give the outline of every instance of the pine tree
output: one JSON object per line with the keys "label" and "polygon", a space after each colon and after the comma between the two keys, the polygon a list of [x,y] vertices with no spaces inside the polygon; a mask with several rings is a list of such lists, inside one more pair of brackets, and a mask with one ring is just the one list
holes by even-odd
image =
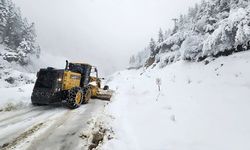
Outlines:
{"label": "pine tree", "polygon": [[230,5],[231,9],[233,9],[237,8],[237,3],[238,5],[239,0],[230,0]]}
{"label": "pine tree", "polygon": [[31,55],[36,55],[38,58],[40,54],[40,48],[36,42],[35,26],[34,23],[30,24],[28,22],[25,18],[22,18],[21,12],[19,8],[16,7],[14,3],[10,0],[0,0],[0,21],[1,19],[0,26],[0,43],[2,43],[9,48],[8,52],[9,51],[16,53],[19,57],[19,58],[14,60],[19,60],[20,65],[21,64],[26,64],[27,62],[27,58]]}
{"label": "pine tree", "polygon": [[158,43],[162,43],[164,41],[164,37],[162,29],[160,27],[158,35]]}
{"label": "pine tree", "polygon": [[135,63],[136,60],[134,55],[133,54],[130,58],[129,64],[131,65]]}
{"label": "pine tree", "polygon": [[169,29],[165,31],[164,36],[164,40],[165,40],[169,37],[170,37],[172,33],[171,29]]}
{"label": "pine tree", "polygon": [[230,5],[228,4],[230,4],[229,0],[221,0],[220,3],[220,7],[219,5],[220,12],[224,11],[228,11],[229,13],[230,9]]}
{"label": "pine tree", "polygon": [[149,47],[151,54],[151,55],[155,55],[156,42],[155,41],[152,37],[150,40]]}
{"label": "pine tree", "polygon": [[21,34],[22,30],[21,30],[23,26],[22,25],[22,20],[20,12],[17,10],[13,2],[9,1],[8,0],[7,6],[9,11],[7,15],[7,21],[5,29],[4,37],[4,43],[12,49],[16,49],[18,47],[22,40]]}
{"label": "pine tree", "polygon": [[7,18],[8,10],[6,6],[6,2],[4,0],[0,0],[0,43],[3,43],[3,38],[5,30],[5,29],[7,22]]}
{"label": "pine tree", "polygon": [[239,7],[246,8],[248,6],[249,2],[249,0],[239,0],[239,4],[238,5]]}
{"label": "pine tree", "polygon": [[198,3],[197,5],[196,3],[194,8],[190,7],[188,11],[188,17],[189,17],[193,19],[194,19],[198,16],[196,16],[198,12],[199,7]]}
{"label": "pine tree", "polygon": [[33,23],[29,26],[25,27],[25,29],[24,29],[22,34],[23,40],[27,41],[29,42],[30,52],[31,53],[36,53],[34,52],[36,48],[35,41],[36,40],[35,27],[34,23]]}
{"label": "pine tree", "polygon": [[175,18],[171,19],[174,21],[174,27],[172,33],[173,34],[177,32],[179,28],[178,27],[178,19]]}
{"label": "pine tree", "polygon": [[181,14],[179,18],[179,26],[182,26],[184,23],[184,16]]}

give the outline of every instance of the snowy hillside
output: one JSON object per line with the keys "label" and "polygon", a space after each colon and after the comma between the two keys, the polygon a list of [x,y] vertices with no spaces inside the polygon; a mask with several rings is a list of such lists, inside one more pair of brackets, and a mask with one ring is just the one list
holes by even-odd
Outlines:
{"label": "snowy hillside", "polygon": [[157,42],[152,38],[146,49],[150,54],[150,56],[140,53],[135,56],[132,56],[130,62],[130,68],[147,67],[157,63],[161,63],[161,67],[165,67],[167,65],[180,60],[193,61],[201,61],[209,57],[213,57],[226,56],[236,52],[248,50],[250,49],[250,2],[247,0],[205,0],[198,4],[191,8],[190,7],[188,14],[184,15],[180,15],[179,19],[174,19],[175,23],[174,29],[166,31],[165,36],[161,30],[160,30]]}
{"label": "snowy hillside", "polygon": [[[35,75],[30,72],[33,72],[34,66],[31,64],[25,66],[21,66],[21,65],[15,62],[9,62],[3,59],[4,58],[0,56],[0,88],[6,87],[10,87],[21,86],[19,85],[34,83],[34,79]],[[0,49],[0,52],[5,52],[4,47],[3,45]]]}
{"label": "snowy hillside", "polygon": [[[162,69],[159,69],[160,63],[154,69],[142,70],[144,69],[134,70],[127,70],[116,73],[110,79],[109,85],[116,91],[113,101],[107,109],[115,118],[113,125],[116,138],[105,145],[103,149],[146,150],[161,150],[165,149],[176,150],[250,150],[250,120],[249,116],[250,112],[250,69],[250,52],[241,52],[227,57],[221,57],[207,64],[201,63],[188,63],[184,61],[179,61]],[[159,92],[158,85],[161,87]]]}
{"label": "snowy hillside", "polygon": [[40,53],[40,48],[36,40],[36,36],[34,23],[29,23],[26,18],[21,15],[20,9],[16,7],[14,3],[10,0],[2,0],[0,3],[0,21],[1,19],[0,26],[0,88],[4,88],[20,86],[24,84],[29,84],[34,83],[35,75],[36,70]]}
{"label": "snowy hillside", "polygon": [[249,142],[250,136],[250,120],[248,115],[250,114],[250,51],[250,2],[247,0],[205,0],[189,9],[188,15],[181,15],[178,19],[174,19],[175,23],[174,29],[168,30],[164,34],[162,30],[159,31],[158,40],[151,39],[148,46],[142,51],[130,58],[129,70],[122,71],[115,74],[110,78],[110,84],[111,88],[117,90],[112,102],[107,109],[114,117],[113,127],[116,134],[116,139],[107,143],[103,148],[109,150],[111,146],[114,149],[135,150],[166,150],[249,150],[250,146]]}
{"label": "snowy hillside", "polygon": [[0,96],[0,111],[10,107],[14,107],[11,109],[19,109],[19,107],[24,107],[31,106],[31,99],[30,101],[31,94],[36,78],[36,72],[41,68],[45,68],[49,66],[57,68],[64,68],[66,58],[62,57],[59,57],[51,55],[52,54],[42,52],[40,56],[42,56],[40,58],[26,66],[21,66],[15,63],[10,63],[4,60],[1,60],[1,56],[0,59],[0,93],[2,93]]}

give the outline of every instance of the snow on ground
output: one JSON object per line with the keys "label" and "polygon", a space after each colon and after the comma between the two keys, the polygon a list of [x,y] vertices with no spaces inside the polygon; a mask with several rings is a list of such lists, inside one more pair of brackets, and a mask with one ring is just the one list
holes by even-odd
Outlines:
{"label": "snow on ground", "polygon": [[[104,108],[107,103],[106,101],[92,100],[87,104],[82,106],[77,109],[73,110],[68,109],[59,105],[57,106],[32,106],[30,98],[33,86],[33,84],[29,84],[23,86],[11,88],[0,88],[0,97],[1,101],[0,106],[0,149],[6,150],[11,149],[22,150],[48,150],[87,149],[92,143],[92,134],[96,132],[91,130],[99,130],[100,126],[98,125],[104,122],[93,118],[101,118],[105,116],[104,112]],[[90,138],[85,138],[81,137],[84,132],[88,132]],[[107,132],[105,127],[105,136],[112,134]],[[108,126],[104,126],[108,128]]]}
{"label": "snow on ground", "polygon": [[34,84],[26,84],[21,86],[8,88],[0,87],[0,110],[11,109],[19,109],[32,106],[31,105],[31,101],[30,99]]}
{"label": "snow on ground", "polygon": [[[17,87],[11,87],[0,86],[0,111],[2,111],[0,117],[0,145],[6,148],[23,149],[42,149],[47,145],[46,149],[86,149],[91,146],[96,133],[101,134],[104,138],[100,145],[94,145],[99,149],[108,150],[112,149],[119,150],[137,149],[148,150],[223,150],[236,150],[234,149],[246,150],[250,149],[250,145],[248,141],[250,138],[250,120],[248,114],[250,114],[250,69],[250,52],[242,52],[226,57],[222,57],[215,60],[206,65],[203,63],[190,63],[179,61],[160,70],[157,65],[154,69],[142,70],[129,70],[118,72],[109,78],[108,84],[110,88],[116,91],[110,104],[98,100],[94,100],[76,110],[71,111],[62,107],[52,107],[48,106],[40,107],[35,107],[30,104],[30,96],[33,88],[33,84],[21,84]],[[157,78],[161,80],[160,93],[156,82]],[[113,125],[111,129],[109,122]],[[114,132],[115,138],[112,137]]]}
{"label": "snow on ground", "polygon": [[[116,90],[116,94],[113,98],[113,102],[109,105],[107,109],[115,118],[113,125],[116,138],[105,144],[102,149],[147,150],[224,150],[250,150],[250,117],[249,119],[250,110],[250,52],[242,52],[226,57],[222,57],[215,60],[206,65],[203,63],[190,63],[181,61],[161,69],[156,66],[154,69],[142,70],[128,70],[119,72],[113,75],[108,83],[112,89]],[[157,77],[162,81],[160,93],[156,83]]]}
{"label": "snow on ground", "polygon": [[[46,150],[88,149],[91,147],[99,147],[106,141],[112,138],[113,133],[107,121],[112,118],[104,112],[104,107],[108,104],[105,101],[91,100],[89,104],[83,105],[79,108],[75,110],[70,110],[61,106],[46,106],[36,107],[31,104],[31,95],[36,78],[35,73],[41,68],[45,68],[49,66],[57,68],[64,68],[66,58],[58,56],[54,56],[51,54],[42,52],[40,59],[33,60],[28,66],[21,66],[15,63],[10,63],[0,58],[0,136],[0,149],[34,150],[35,149],[40,150],[48,149]],[[0,43],[0,53],[4,48]],[[98,141],[98,144],[93,142]]]}
{"label": "snow on ground", "polygon": [[[33,106],[30,99],[34,84],[23,84],[19,82],[18,86],[11,86],[7,87],[2,84],[0,88],[0,149],[7,150],[7,149],[26,150],[42,150],[46,149],[47,150],[87,149],[94,144],[92,144],[92,139],[96,139],[94,135],[95,135],[97,131],[100,131],[103,138],[100,142],[101,143],[108,139],[112,135],[112,131],[107,122],[106,124],[103,118],[108,119],[111,117],[104,113],[104,108],[108,103],[104,101],[92,100],[87,104],[75,110],[71,110],[60,105],[54,106]],[[81,135],[84,133],[88,133],[86,137]],[[95,147],[98,147],[96,143]],[[33,76],[35,75],[29,74]]]}

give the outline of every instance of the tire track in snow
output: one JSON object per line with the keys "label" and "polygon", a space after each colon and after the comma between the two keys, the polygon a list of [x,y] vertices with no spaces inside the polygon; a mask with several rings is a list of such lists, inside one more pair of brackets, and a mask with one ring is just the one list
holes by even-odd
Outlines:
{"label": "tire track in snow", "polygon": [[[20,111],[18,111],[12,115],[9,116],[5,118],[0,120],[0,122],[2,122],[14,119],[14,118],[22,116],[36,110],[39,110],[39,108],[33,108],[35,109],[31,109],[27,111],[25,111],[20,113]],[[6,115],[5,113],[4,115]]]}
{"label": "tire track in snow", "polygon": [[15,138],[10,142],[3,144],[1,147],[2,150],[6,150],[10,149],[20,142],[21,141],[29,136],[40,129],[42,127],[43,123],[40,123],[34,126],[30,129],[24,132],[17,137]]}
{"label": "tire track in snow", "polygon": [[15,117],[7,119],[6,120],[1,122],[0,120],[0,130],[5,127],[8,126],[9,126],[13,125],[22,121],[25,121],[35,117],[37,117],[45,113],[44,111],[37,111],[33,113],[29,113],[34,111],[35,110],[31,111],[29,111],[25,113],[24,113],[21,115],[19,115]]}
{"label": "tire track in snow", "polygon": [[71,110],[65,115],[55,120],[55,122],[48,128],[43,132],[39,133],[39,134],[34,136],[29,144],[26,145],[25,150],[53,150],[57,150],[82,149],[79,147],[79,143],[82,139],[79,137],[81,133],[82,129],[87,128],[87,122],[92,116],[92,115],[96,113],[104,107],[105,102],[97,101],[93,101],[89,103],[89,104],[81,106],[81,107],[75,110]]}
{"label": "tire track in snow", "polygon": [[41,145],[41,143],[47,140],[48,140],[48,139],[58,127],[59,129],[71,116],[72,114],[69,109],[66,113],[56,119],[56,121],[47,129],[46,130],[41,136],[36,137],[34,141],[31,142],[31,145],[25,150],[33,150],[37,149],[37,145]]}
{"label": "tire track in snow", "polygon": [[[64,109],[61,110],[56,108],[47,107],[45,108],[40,107],[42,108],[36,109],[34,110],[21,116],[19,116],[19,119],[15,118],[14,120],[10,120],[9,118],[8,122],[2,123],[2,125],[4,124],[6,125],[1,127],[3,128],[0,128],[0,133],[3,133],[1,134],[0,135],[0,146],[4,144],[5,143],[9,143],[7,142],[11,141],[19,135],[23,133],[26,129],[32,126],[38,122],[46,122],[47,119],[54,116],[59,112],[68,111]],[[10,122],[13,121],[12,123]],[[18,120],[15,120],[16,119]]]}
{"label": "tire track in snow", "polygon": [[3,128],[0,128],[0,136],[0,150],[2,145],[4,145],[3,149],[4,148],[34,150],[40,150],[49,149],[58,150],[79,149],[79,145],[81,140],[79,136],[83,128],[87,128],[87,121],[96,113],[104,107],[105,102],[99,101],[91,101],[89,104],[81,106],[81,107],[75,110],[70,110],[63,108],[61,109],[49,107],[39,107],[38,109],[25,111],[17,117],[11,118],[9,117],[4,119],[5,121],[1,124]]}

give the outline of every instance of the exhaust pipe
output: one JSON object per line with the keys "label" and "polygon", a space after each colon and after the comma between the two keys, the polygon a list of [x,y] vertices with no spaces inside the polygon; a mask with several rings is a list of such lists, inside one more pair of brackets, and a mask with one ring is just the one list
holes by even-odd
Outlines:
{"label": "exhaust pipe", "polygon": [[68,60],[66,60],[66,63],[65,70],[68,70]]}

